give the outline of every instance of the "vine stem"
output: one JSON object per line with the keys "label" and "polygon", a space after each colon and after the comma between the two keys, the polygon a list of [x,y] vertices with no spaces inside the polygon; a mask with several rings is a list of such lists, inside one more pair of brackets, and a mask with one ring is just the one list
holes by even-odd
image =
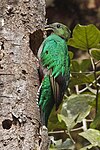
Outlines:
{"label": "vine stem", "polygon": [[75,142],[71,135],[69,131],[67,133],[73,143],[74,145],[75,143]]}
{"label": "vine stem", "polygon": [[96,115],[98,111],[98,98],[99,90],[97,77],[96,72],[96,64],[93,58],[91,57],[90,56],[91,60],[91,61],[93,69],[95,81],[96,91]]}
{"label": "vine stem", "polygon": [[[57,134],[64,133],[68,134],[68,130],[60,130],[58,131],[51,131],[50,130],[49,135],[53,134]],[[86,125],[84,125],[82,126],[77,128],[71,129],[71,132],[73,132],[86,129]],[[83,124],[87,122],[91,122],[90,123],[94,120],[88,119],[90,120],[86,119],[84,120],[85,122]]]}
{"label": "vine stem", "polygon": [[[87,89],[93,93],[96,94],[96,90],[94,88],[94,90],[90,87],[95,83],[95,79],[93,82],[88,85],[87,83],[86,86],[86,87],[81,90],[79,90],[79,94],[87,90]],[[100,78],[100,76],[98,76],[97,79],[98,81]],[[98,82],[98,87],[100,87],[100,84]]]}

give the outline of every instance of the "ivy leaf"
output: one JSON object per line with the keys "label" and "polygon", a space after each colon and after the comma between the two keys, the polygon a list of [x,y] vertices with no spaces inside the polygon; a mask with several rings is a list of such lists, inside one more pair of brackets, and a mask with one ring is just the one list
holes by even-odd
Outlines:
{"label": "ivy leaf", "polygon": [[100,59],[100,49],[98,49],[92,48],[90,51],[91,54],[93,58],[99,61]]}
{"label": "ivy leaf", "polygon": [[69,85],[70,88],[76,85],[80,85],[88,83],[91,83],[92,82],[94,78],[90,77],[92,78],[90,78],[86,75],[82,73],[72,73],[72,76],[70,80]]}
{"label": "ivy leaf", "polygon": [[72,38],[69,39],[68,44],[68,45],[72,46],[76,48],[78,48],[82,50],[88,51],[90,48],[94,48],[95,47],[99,44],[100,40],[100,31],[92,24],[85,26],[79,24],[77,25],[76,25],[73,31]]}
{"label": "ivy leaf", "polygon": [[[93,129],[89,129],[84,132],[78,134],[88,140],[91,144],[90,146],[94,147],[92,146],[96,147],[96,146],[100,147],[100,131],[98,130]],[[81,150],[82,150],[82,149],[81,148]],[[83,148],[83,150],[84,150],[84,149]]]}
{"label": "ivy leaf", "polygon": [[80,70],[83,72],[88,70],[91,65],[91,60],[89,59],[83,59],[80,65]]}
{"label": "ivy leaf", "polygon": [[77,123],[75,121],[76,117],[77,119],[78,114],[74,115],[76,116],[72,115],[74,116],[70,115],[67,117],[62,114],[58,114],[58,118],[59,122],[62,122],[63,121],[67,127],[67,128],[69,132]]}
{"label": "ivy leaf", "polygon": [[72,60],[71,63],[71,71],[74,72],[81,72],[79,71],[83,72],[88,70],[91,65],[91,60],[89,59],[83,59],[80,64],[77,60]]}
{"label": "ivy leaf", "polygon": [[59,122],[60,121],[64,120],[62,121],[64,121],[66,125],[68,130],[72,129],[76,124],[80,122],[89,114],[91,107],[89,104],[89,102],[90,102],[94,101],[95,97],[94,95],[84,94],[80,95],[72,95],[66,99],[63,103],[62,107],[61,114],[58,115]]}
{"label": "ivy leaf", "polygon": [[52,142],[54,144],[51,144],[51,146],[50,150],[59,150],[63,149],[64,150],[65,149],[70,150],[74,150],[75,149],[75,145],[72,143],[71,139],[67,138],[63,143],[62,139],[58,140],[54,140],[54,138]]}
{"label": "ivy leaf", "polygon": [[71,63],[72,67],[71,65],[71,71],[75,72],[79,72],[80,70],[80,66],[77,60],[72,60]]}

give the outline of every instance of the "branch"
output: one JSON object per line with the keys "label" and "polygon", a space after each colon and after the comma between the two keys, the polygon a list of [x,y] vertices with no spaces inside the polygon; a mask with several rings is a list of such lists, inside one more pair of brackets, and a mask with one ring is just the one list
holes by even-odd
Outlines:
{"label": "branch", "polygon": [[[66,130],[61,130],[59,131],[52,131],[48,133],[49,135],[54,134],[64,133],[68,134],[68,131]],[[86,129],[84,125],[78,128],[71,129],[71,132],[82,130]],[[82,122],[91,122],[94,120],[84,119],[86,120]],[[85,123],[83,123],[83,124],[84,124]]]}
{"label": "branch", "polygon": [[[79,94],[87,90],[87,89],[94,94],[96,94],[96,92],[97,90],[90,88],[96,81],[94,80],[93,82],[88,85],[87,83],[86,86],[86,87],[81,90],[77,91],[79,92]],[[98,78],[97,76],[97,81],[100,79],[100,75]],[[100,84],[98,83],[97,84],[99,88],[100,86]],[[98,90],[98,92],[99,92],[99,91]]]}

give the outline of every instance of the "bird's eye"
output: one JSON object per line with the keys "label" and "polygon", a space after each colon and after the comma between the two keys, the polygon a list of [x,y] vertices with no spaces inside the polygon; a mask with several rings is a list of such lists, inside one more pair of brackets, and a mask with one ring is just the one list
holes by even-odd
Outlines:
{"label": "bird's eye", "polygon": [[57,28],[60,28],[60,24],[57,24]]}

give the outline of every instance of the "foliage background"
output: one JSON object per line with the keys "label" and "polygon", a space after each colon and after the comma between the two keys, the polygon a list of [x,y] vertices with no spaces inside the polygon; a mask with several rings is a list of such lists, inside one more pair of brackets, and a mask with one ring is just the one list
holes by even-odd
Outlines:
{"label": "foliage background", "polygon": [[51,146],[51,150],[61,149],[82,150],[90,149],[97,150],[100,148],[100,83],[99,85],[100,79],[100,22],[100,0],[71,0],[73,1],[67,0],[47,0],[47,22],[49,23],[56,22],[60,22],[68,25],[72,32],[72,38],[68,41],[70,58],[71,58],[71,77],[69,87],[66,92],[63,102],[57,113],[53,110],[49,120],[49,126],[48,124],[49,132],[50,137],[51,135],[52,142]]}

